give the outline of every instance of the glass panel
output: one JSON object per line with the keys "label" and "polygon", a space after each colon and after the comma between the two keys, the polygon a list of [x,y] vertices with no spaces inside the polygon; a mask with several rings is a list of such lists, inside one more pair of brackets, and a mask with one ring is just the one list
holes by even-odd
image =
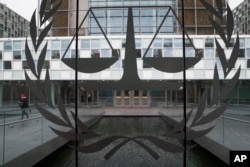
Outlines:
{"label": "glass panel", "polygon": [[213,58],[215,53],[214,49],[205,49],[205,57],[209,58]]}
{"label": "glass panel", "polygon": [[163,50],[164,54],[164,57],[173,57],[173,49],[171,48],[167,48]]}
{"label": "glass panel", "polygon": [[153,57],[162,57],[162,49],[154,49]]}
{"label": "glass panel", "polygon": [[60,41],[61,40],[52,40],[51,43],[51,49],[60,49],[61,44]]}
{"label": "glass panel", "polygon": [[22,46],[21,42],[22,41],[13,41],[13,50],[21,50],[21,44]]}
{"label": "glass panel", "polygon": [[182,40],[183,39],[176,39],[178,38],[174,39],[174,47],[183,47],[183,44],[181,43],[183,43]]}
{"label": "glass panel", "polygon": [[[153,56],[153,52],[152,49],[149,49],[147,52],[145,57],[152,57]],[[143,55],[145,55],[146,49],[143,49]]]}
{"label": "glass panel", "polygon": [[13,59],[21,59],[21,51],[13,51]]}
{"label": "glass panel", "polygon": [[164,47],[172,47],[173,46],[172,43],[172,39],[164,39]]}
{"label": "glass panel", "polygon": [[12,42],[10,41],[4,41],[4,50],[7,51],[11,51],[12,49]]}
{"label": "glass panel", "polygon": [[101,57],[111,57],[111,53],[110,49],[102,49],[101,52]]}
{"label": "glass panel", "polygon": [[60,51],[58,50],[54,50],[50,51],[52,52],[52,59],[60,59]]}
{"label": "glass panel", "polygon": [[67,49],[68,45],[69,47],[70,40],[62,40],[61,43],[61,49]]}
{"label": "glass panel", "polygon": [[11,62],[12,61],[4,61],[4,69],[12,69]]}
{"label": "glass panel", "polygon": [[91,58],[100,58],[100,54],[99,50],[91,50]]}
{"label": "glass panel", "polygon": [[90,43],[88,39],[85,39],[81,40],[81,48],[85,49],[89,49],[90,47]]}
{"label": "glass panel", "polygon": [[92,39],[91,42],[91,48],[94,49],[99,49],[100,47],[100,40],[98,40]]}
{"label": "glass panel", "polygon": [[205,47],[214,47],[214,39],[210,38],[206,38],[208,39],[205,39]]}

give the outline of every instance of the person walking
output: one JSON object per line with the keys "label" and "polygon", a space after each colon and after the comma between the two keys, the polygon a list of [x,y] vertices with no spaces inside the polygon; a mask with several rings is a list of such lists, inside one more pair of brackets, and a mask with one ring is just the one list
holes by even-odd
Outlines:
{"label": "person walking", "polygon": [[24,117],[24,114],[27,118],[28,119],[29,118],[28,113],[27,114],[26,109],[28,109],[29,108],[27,96],[26,98],[25,94],[21,94],[20,97],[19,105],[22,111],[22,115],[21,119],[25,118]]}

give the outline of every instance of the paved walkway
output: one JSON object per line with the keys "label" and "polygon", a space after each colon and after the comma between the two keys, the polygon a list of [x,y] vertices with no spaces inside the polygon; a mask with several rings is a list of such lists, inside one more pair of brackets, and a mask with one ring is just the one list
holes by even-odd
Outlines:
{"label": "paved walkway", "polygon": [[[10,111],[3,119],[3,115],[0,115],[0,136],[4,136],[0,140],[0,150],[3,150],[5,152],[0,151],[0,165],[4,162],[6,162],[44,143],[49,140],[53,139],[56,136],[48,126],[52,126],[60,129],[62,127],[57,127],[47,120],[42,118],[40,114],[36,109],[32,109],[29,119],[25,120],[20,120],[21,115],[21,111]],[[244,110],[229,108],[224,115],[224,119],[220,118],[217,122],[216,126],[207,136],[217,142],[223,145],[231,150],[250,150],[250,110]],[[175,108],[118,108],[111,107],[107,108],[101,108],[88,107],[84,108],[79,108],[78,111],[79,116],[86,121],[92,116],[98,115],[105,112],[105,116],[159,116],[159,113],[179,119],[183,117],[183,110],[181,107]],[[75,111],[69,108],[68,110]],[[59,113],[56,110],[55,113]]]}

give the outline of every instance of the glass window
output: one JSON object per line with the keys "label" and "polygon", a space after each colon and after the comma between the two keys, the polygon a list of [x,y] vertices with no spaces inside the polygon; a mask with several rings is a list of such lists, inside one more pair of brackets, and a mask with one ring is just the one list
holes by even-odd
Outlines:
{"label": "glass window", "polygon": [[12,42],[10,41],[4,41],[4,49],[5,51],[9,51],[12,50]]}
{"label": "glass window", "polygon": [[114,49],[112,52],[112,57],[115,57],[120,58],[120,49]]}
{"label": "glass window", "polygon": [[4,69],[12,69],[11,61],[4,61]]}
{"label": "glass window", "polygon": [[153,56],[154,57],[162,57],[162,49],[154,49]]}
{"label": "glass window", "polygon": [[155,47],[159,47],[158,48],[160,47],[161,49],[162,45],[162,39],[155,39],[153,43],[154,48]]}
{"label": "glass window", "polygon": [[0,60],[2,60],[2,51],[0,51]]}
{"label": "glass window", "polygon": [[204,50],[202,49],[197,49],[195,55],[196,53],[196,57],[204,57]]}
{"label": "glass window", "polygon": [[136,54],[137,52],[136,56],[137,58],[141,58],[141,49],[136,49]]}
{"label": "glass window", "polygon": [[183,45],[182,42],[183,44],[182,39],[174,39],[174,47],[183,47]]}
{"label": "glass window", "polygon": [[99,49],[100,47],[100,40],[94,39],[92,40],[91,41],[91,48],[94,49]]}
{"label": "glass window", "polygon": [[247,57],[248,58],[250,58],[250,48],[248,48],[246,49]]}
{"label": "glass window", "polygon": [[195,52],[193,48],[186,48],[186,57],[194,57],[194,54]]}
{"label": "glass window", "polygon": [[52,40],[51,43],[51,48],[54,49],[60,49],[60,40]]}
{"label": "glass window", "polygon": [[240,41],[240,48],[244,48],[245,46],[245,39],[244,38],[240,38],[239,43]]}
{"label": "glass window", "polygon": [[149,49],[146,54],[145,56],[146,49],[143,49],[143,55],[146,57],[152,57],[153,53],[152,55],[152,49]]}
{"label": "glass window", "polygon": [[205,57],[209,58],[213,58],[214,56],[214,49],[205,49]]}
{"label": "glass window", "polygon": [[22,41],[13,41],[13,49],[16,50],[21,50],[22,43],[20,42]]}
{"label": "glass window", "polygon": [[172,47],[172,39],[164,39],[164,47]]}
{"label": "glass window", "polygon": [[136,48],[140,48],[141,46],[141,39],[135,39],[135,42]]}
{"label": "glass window", "polygon": [[68,45],[69,47],[70,40],[62,40],[61,43],[61,49],[67,49]]}
{"label": "glass window", "polygon": [[189,39],[185,39],[185,46],[188,47],[193,47],[192,44],[192,38],[191,41]]}
{"label": "glass window", "polygon": [[60,59],[60,51],[58,50],[52,50],[51,53],[52,51],[51,55],[52,53],[52,59]]}
{"label": "glass window", "polygon": [[50,61],[46,60],[45,60],[42,68],[45,69],[50,69]]}
{"label": "glass window", "polygon": [[162,51],[164,52],[164,57],[173,57],[173,49],[171,48],[166,48]]}
{"label": "glass window", "polygon": [[119,60],[115,62],[111,67],[111,68],[115,68],[118,69],[116,68],[121,68],[121,60]]}
{"label": "glass window", "polygon": [[95,49],[93,50],[91,50],[91,57],[94,58],[100,58],[100,54],[99,50]]}
{"label": "glass window", "polygon": [[[71,58],[76,58],[76,50],[71,50]],[[78,58],[79,56],[79,50],[78,52]]]}
{"label": "glass window", "polygon": [[88,39],[85,39],[81,40],[81,48],[85,49],[89,49],[90,47],[90,43]]}
{"label": "glass window", "polygon": [[105,57],[103,58],[107,57],[111,57],[111,54],[110,49],[102,49],[101,52],[101,57]]}
{"label": "glass window", "polygon": [[247,68],[250,68],[250,59],[248,59],[247,62]]}
{"label": "glass window", "polygon": [[239,52],[239,57],[245,57],[245,49],[240,49]]}
{"label": "glass window", "polygon": [[231,39],[229,43],[229,47],[233,47],[234,45],[234,39]]}
{"label": "glass window", "polygon": [[22,68],[25,69],[29,69],[29,67],[27,61],[23,61],[22,64]]}
{"label": "glass window", "polygon": [[51,57],[51,52],[52,51],[48,50],[47,49],[45,59],[50,59]]}
{"label": "glass window", "polygon": [[21,59],[21,51],[13,51],[13,59]]}
{"label": "glass window", "polygon": [[206,38],[208,39],[205,39],[205,47],[214,47],[214,39],[210,38]]}

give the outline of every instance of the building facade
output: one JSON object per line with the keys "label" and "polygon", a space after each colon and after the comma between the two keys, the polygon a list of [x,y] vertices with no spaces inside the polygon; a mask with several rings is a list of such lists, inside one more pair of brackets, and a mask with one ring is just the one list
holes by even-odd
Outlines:
{"label": "building facade", "polygon": [[0,4],[0,38],[4,38],[21,37],[25,37],[29,35],[29,21],[24,18],[16,13],[16,12],[12,10],[5,5],[1,3]]}
{"label": "building facade", "polygon": [[250,32],[250,1],[248,0],[244,0],[242,3],[233,10],[234,20],[234,28],[235,32],[239,32],[239,34],[249,34]]}
{"label": "building facade", "polygon": [[[159,33],[172,35],[177,34],[181,34],[182,30],[180,24],[177,19],[181,20],[181,0],[157,0],[153,1],[143,0],[134,1],[130,0],[115,1],[111,0],[80,0],[79,3],[80,8],[79,11],[79,19],[80,23],[84,18],[89,8],[92,8],[93,13],[89,13],[81,26],[79,33],[81,35],[98,35],[102,34],[98,24],[100,24],[106,34],[113,35],[124,35],[126,32],[126,22],[127,6],[139,7],[136,10],[134,7],[135,23],[135,32],[139,35],[144,35],[151,34],[156,31],[162,20],[165,16],[167,11],[171,6],[171,10],[165,20]],[[216,34],[209,21],[208,17],[208,13],[205,8],[201,3],[200,0],[187,0],[185,3],[185,28],[188,34],[197,34],[201,35],[210,34]],[[70,36],[74,34],[75,28],[75,12],[76,10],[75,1],[64,0],[55,18],[55,23],[51,35],[54,36]],[[208,3],[216,7],[216,0],[209,0]],[[226,8],[226,1],[222,0],[223,8]],[[99,23],[96,22],[97,19]]]}
{"label": "building facade", "polygon": [[[102,89],[102,86],[91,89],[87,88],[88,83],[95,82],[107,83],[121,80],[124,72],[125,48],[124,49],[125,36],[107,36],[113,47],[119,54],[116,62],[99,72],[89,73],[79,72],[78,80],[79,84],[78,90],[79,104],[86,104],[89,93],[92,97],[92,103],[101,104],[108,106],[146,106],[169,105],[182,104],[183,100],[183,94],[181,86],[178,88],[163,88],[147,89],[147,88],[132,90],[110,90]],[[0,41],[1,60],[0,63],[0,76],[1,80],[0,87],[1,92],[0,94],[1,104],[9,104],[16,103],[21,93],[28,94],[31,101],[35,100],[26,85],[24,71],[26,70],[31,79],[35,79],[28,66],[25,54],[25,38],[9,39],[5,38]],[[50,77],[53,84],[53,93],[57,88],[63,98],[66,105],[74,101],[74,89],[75,71],[65,64],[63,59],[75,59],[75,46],[72,44],[66,54],[65,51],[70,42],[71,37],[51,37],[46,39],[48,42],[48,47],[42,73],[42,79],[44,79],[46,68],[49,68]],[[201,54],[201,60],[190,68],[186,70],[187,88],[187,101],[190,105],[198,103],[203,89],[208,86],[211,92],[214,73],[215,63],[218,65],[220,76],[222,72],[222,67],[216,52],[215,42],[213,37],[195,35],[191,37],[194,44]],[[140,80],[149,82],[160,81],[181,83],[183,80],[183,72],[162,72],[145,63],[144,59],[144,55],[153,37],[152,35],[135,35],[137,55],[136,57],[137,69],[134,73],[138,73]],[[233,71],[229,77],[233,76],[236,70],[241,66],[241,72],[239,84],[232,94],[234,104],[249,104],[250,96],[244,92],[250,89],[250,84],[249,80],[250,74],[250,36],[240,36],[240,54]],[[161,57],[166,59],[182,57],[182,37],[175,35],[158,35],[147,52],[146,57],[156,58]],[[100,58],[100,59],[112,58],[112,51],[104,37],[96,36],[79,37],[79,59]],[[186,51],[187,58],[195,58],[196,54],[193,47],[187,46]],[[225,50],[228,57],[232,51],[231,47]],[[37,65],[38,58],[35,55],[34,60]],[[56,104],[56,99],[53,94],[52,96]]]}

